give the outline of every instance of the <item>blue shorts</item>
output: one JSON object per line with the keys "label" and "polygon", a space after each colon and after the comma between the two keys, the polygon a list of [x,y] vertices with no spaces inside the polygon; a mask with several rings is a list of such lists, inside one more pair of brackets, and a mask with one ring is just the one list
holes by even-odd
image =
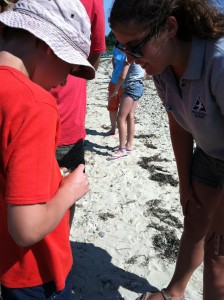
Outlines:
{"label": "blue shorts", "polygon": [[26,288],[8,288],[2,285],[1,289],[2,295],[2,299],[5,300],[29,300],[33,299],[44,300],[72,300],[72,276],[70,271],[66,279],[65,287],[62,291],[58,291],[56,290],[54,282],[49,282],[42,285]]}
{"label": "blue shorts", "polygon": [[193,179],[202,183],[208,186],[213,187],[219,190],[223,189],[224,183],[224,161],[221,160],[216,158],[211,157],[198,147],[196,147],[193,156],[191,172],[192,178]]}
{"label": "blue shorts", "polygon": [[129,96],[135,101],[139,100],[142,96],[144,91],[144,86],[142,82],[143,81],[134,81],[136,82],[132,82],[125,87],[124,90],[124,94],[127,94]]}

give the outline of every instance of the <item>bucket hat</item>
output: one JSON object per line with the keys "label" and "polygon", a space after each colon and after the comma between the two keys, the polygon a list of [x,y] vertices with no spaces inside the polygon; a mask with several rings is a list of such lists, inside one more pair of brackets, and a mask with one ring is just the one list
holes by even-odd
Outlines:
{"label": "bucket hat", "polygon": [[14,5],[13,10],[4,12],[0,14],[0,22],[10,27],[23,29],[28,31],[38,38],[44,41],[59,58],[71,64],[77,65],[81,66],[72,75],[86,79],[93,79],[95,76],[95,70],[88,60],[88,57],[90,49],[90,37],[91,33],[90,28],[90,21],[86,11],[80,0],[20,0]]}

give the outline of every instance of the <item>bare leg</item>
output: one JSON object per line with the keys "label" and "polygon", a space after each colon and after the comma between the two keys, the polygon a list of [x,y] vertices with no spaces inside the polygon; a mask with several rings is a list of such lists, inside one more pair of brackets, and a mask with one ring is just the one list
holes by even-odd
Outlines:
{"label": "bare leg", "polygon": [[[168,294],[176,300],[180,300],[183,299],[184,292],[190,278],[193,273],[203,260],[204,256],[204,244],[205,238],[212,224],[212,222],[220,197],[220,193],[215,189],[202,184],[198,182],[193,182],[193,186],[196,197],[198,198],[202,205],[201,209],[196,208],[190,201],[189,203],[187,213],[184,222],[184,229],[180,243],[179,251],[174,274],[167,288]],[[161,293],[157,293],[147,298],[147,300],[163,300]],[[217,300],[222,298],[208,298],[205,300]]]}
{"label": "bare leg", "polygon": [[204,271],[204,287],[203,300],[209,300],[211,299],[216,300],[224,300],[224,207],[223,203],[224,197],[224,192],[222,192],[222,196],[220,199],[219,205],[216,211],[213,223],[208,236],[205,243],[205,248]]}
{"label": "bare leg", "polygon": [[131,110],[128,115],[127,120],[127,139],[126,148],[130,150],[132,150],[134,148],[134,144],[133,142],[134,138],[135,126],[135,118],[134,120],[135,112],[137,107],[138,101],[134,101],[134,102],[132,106]]}
{"label": "bare leg", "polygon": [[106,131],[105,136],[115,135],[116,134],[117,116],[117,112],[109,112],[110,120],[111,124],[111,128],[107,133]]}
{"label": "bare leg", "polygon": [[132,98],[129,96],[125,94],[124,94],[121,101],[118,114],[118,119],[119,137],[120,143],[119,147],[122,148],[126,148],[126,144],[127,128],[126,124],[127,120],[127,117],[131,110],[134,102]]}

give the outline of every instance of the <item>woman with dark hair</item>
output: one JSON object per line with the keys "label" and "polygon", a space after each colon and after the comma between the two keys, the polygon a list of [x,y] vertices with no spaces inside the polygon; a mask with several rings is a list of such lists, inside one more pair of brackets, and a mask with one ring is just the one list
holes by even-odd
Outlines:
{"label": "woman with dark hair", "polygon": [[118,41],[123,45],[122,49],[127,55],[129,63],[138,63],[146,70],[147,74],[152,75],[159,95],[169,116],[170,133],[177,165],[179,179],[180,199],[184,216],[184,228],[180,243],[176,266],[173,277],[165,290],[153,294],[147,293],[138,299],[145,300],[160,300],[165,299],[180,300],[184,299],[184,293],[187,285],[195,269],[204,261],[204,281],[203,300],[224,300],[224,192],[223,188],[224,178],[224,86],[223,82],[224,74],[224,15],[206,0],[115,0],[109,19],[110,25]]}

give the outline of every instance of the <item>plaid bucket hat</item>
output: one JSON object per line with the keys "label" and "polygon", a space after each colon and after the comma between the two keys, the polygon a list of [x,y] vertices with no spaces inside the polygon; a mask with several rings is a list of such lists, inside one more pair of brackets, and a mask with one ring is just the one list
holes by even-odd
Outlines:
{"label": "plaid bucket hat", "polygon": [[0,22],[10,27],[23,29],[28,31],[38,38],[44,41],[53,51],[59,58],[71,64],[77,65],[81,66],[72,75],[86,79],[93,79],[95,76],[95,70],[87,59],[90,51],[90,37],[91,33],[90,28],[90,21],[85,9],[79,0],[20,0],[14,5],[13,10],[4,12],[0,14]]}

